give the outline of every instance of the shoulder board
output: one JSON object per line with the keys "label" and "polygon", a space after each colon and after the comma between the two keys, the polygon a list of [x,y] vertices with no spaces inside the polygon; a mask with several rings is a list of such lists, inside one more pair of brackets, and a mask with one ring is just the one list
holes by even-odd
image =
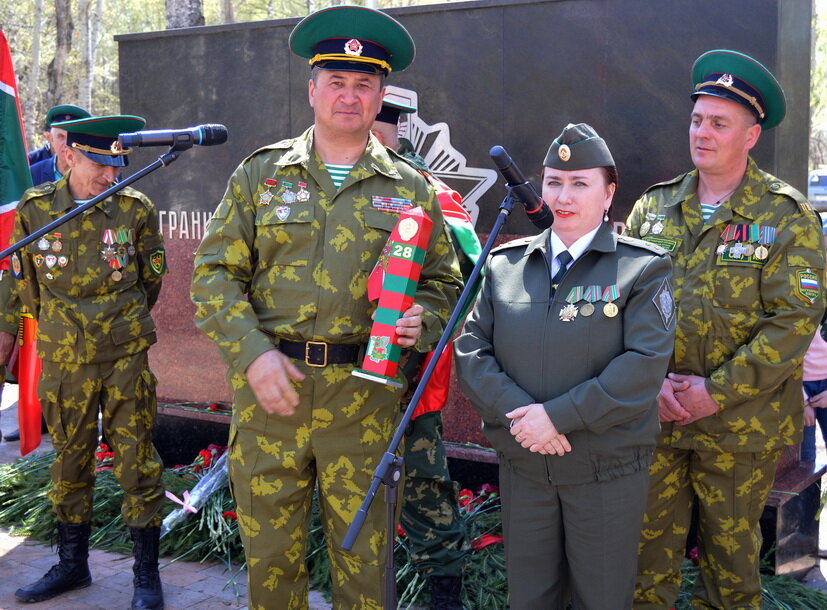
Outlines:
{"label": "shoulder board", "polygon": [[56,186],[56,182],[47,182],[27,189],[21,199],[28,198],[36,197],[44,195],[49,194],[55,191]]}
{"label": "shoulder board", "polygon": [[523,247],[527,245],[533,241],[537,237],[535,236],[528,236],[520,238],[507,242],[496,247],[491,250],[491,255],[504,250],[517,247]]}
{"label": "shoulder board", "polygon": [[151,201],[149,199],[145,194],[129,186],[128,186],[114,194],[117,196],[127,196],[139,200],[146,208],[152,207]]}
{"label": "shoulder board", "polygon": [[395,160],[400,159],[418,171],[429,171],[429,169],[422,158],[417,155],[414,157],[403,155],[390,148],[386,147],[386,149],[391,157]]}
{"label": "shoulder board", "polygon": [[662,247],[647,241],[640,239],[624,235],[618,235],[617,239],[619,243],[622,243],[630,246],[637,247],[648,250],[659,255],[663,255],[667,254],[667,250]]}
{"label": "shoulder board", "polygon": [[296,138],[289,138],[278,142],[267,145],[256,150],[245,158],[241,163],[244,163],[261,154],[271,151],[285,151],[291,149],[294,145],[296,141]]}
{"label": "shoulder board", "polygon": [[680,183],[686,177],[687,173],[683,173],[669,180],[657,183],[654,184],[645,189],[644,194],[654,189],[666,186],[671,186]]}
{"label": "shoulder board", "polygon": [[790,185],[778,179],[771,175],[767,174],[766,176],[768,179],[766,183],[767,189],[771,192],[776,194],[783,195],[793,200],[798,207],[803,213],[811,214],[815,211],[807,198],[799,191]]}

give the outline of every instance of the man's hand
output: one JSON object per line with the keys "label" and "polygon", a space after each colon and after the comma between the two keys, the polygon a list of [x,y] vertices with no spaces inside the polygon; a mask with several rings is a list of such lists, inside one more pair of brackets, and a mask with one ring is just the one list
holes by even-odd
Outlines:
{"label": "man's hand", "polygon": [[674,373],[669,373],[668,377],[671,381],[681,384],[688,382],[689,388],[675,391],[675,396],[682,407],[689,412],[689,417],[677,421],[677,425],[686,425],[703,418],[717,413],[720,407],[711,397],[705,388],[705,378],[697,375],[682,375]]}
{"label": "man's hand", "polygon": [[804,426],[814,426],[816,422],[814,410],[811,406],[807,405],[804,408]]}
{"label": "man's hand", "polygon": [[261,354],[249,365],[246,371],[247,380],[260,406],[269,414],[292,415],[299,403],[299,398],[292,385],[291,380],[302,381],[305,377],[293,363],[282,353],[276,350],[271,350]]}
{"label": "man's hand", "polygon": [[8,362],[10,356],[13,349],[16,336],[7,332],[0,332],[0,366],[5,366]]}
{"label": "man's hand", "polygon": [[398,336],[398,344],[403,347],[408,348],[413,347],[416,343],[421,333],[422,323],[421,315],[425,309],[420,305],[415,304],[403,313],[403,317],[398,319],[396,323],[396,333]]}
{"label": "man's hand", "polygon": [[807,401],[807,405],[814,408],[823,408],[827,407],[827,390],[811,397]]}
{"label": "man's hand", "polygon": [[687,390],[690,384],[686,381],[678,383],[666,378],[663,383],[658,396],[659,418],[660,422],[677,421],[683,420],[689,418],[690,414],[679,402],[675,395],[675,391],[680,390],[680,391]]}
{"label": "man's hand", "polygon": [[554,454],[562,456],[571,450],[571,446],[565,435],[559,434],[548,416],[542,404],[538,403],[533,403],[527,406],[519,407],[505,415],[515,422],[510,428],[510,432],[517,442],[524,448],[543,454]]}

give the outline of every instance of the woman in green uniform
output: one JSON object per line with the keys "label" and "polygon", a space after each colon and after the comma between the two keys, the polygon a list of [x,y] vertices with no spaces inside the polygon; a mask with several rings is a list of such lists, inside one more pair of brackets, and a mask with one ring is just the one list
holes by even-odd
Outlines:
{"label": "woman in green uniform", "polygon": [[455,346],[460,386],[483,417],[484,431],[499,455],[510,607],[514,610],[561,608],[631,608],[638,542],[647,491],[649,462],[658,429],[657,396],[672,351],[675,312],[670,284],[671,264],[666,252],[653,244],[617,235],[607,217],[617,185],[617,170],[607,145],[588,124],[568,125],[550,147],[543,168],[543,197],[553,213],[553,226],[541,234],[506,244],[492,251],[478,299]]}

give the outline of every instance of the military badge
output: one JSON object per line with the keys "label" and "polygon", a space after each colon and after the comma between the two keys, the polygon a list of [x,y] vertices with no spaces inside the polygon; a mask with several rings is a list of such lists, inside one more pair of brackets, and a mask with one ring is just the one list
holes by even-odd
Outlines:
{"label": "military badge", "polygon": [[558,150],[558,156],[562,162],[567,162],[571,157],[571,151],[568,145],[562,143]]}
{"label": "military badge", "polygon": [[57,233],[54,234],[55,240],[51,243],[51,247],[54,252],[61,252],[63,245],[60,239],[63,234]]}
{"label": "military badge", "polygon": [[151,270],[157,275],[161,275],[166,268],[165,251],[163,248],[157,248],[150,253],[148,258]]}
{"label": "military badge", "polygon": [[65,267],[68,263],[68,259],[67,257],[62,255],[58,257],[57,262],[58,266],[62,268]]}
{"label": "military badge", "polygon": [[17,279],[22,279],[23,277],[21,260],[20,259],[20,253],[16,251],[11,257],[11,263],[10,267],[11,271],[13,277]]}
{"label": "military badge", "polygon": [[818,278],[818,274],[808,267],[807,269],[800,269],[796,270],[796,282],[795,293],[809,303],[814,303],[820,294],[820,290]]}
{"label": "military badge", "polygon": [[41,237],[37,244],[38,249],[42,251],[48,250],[50,247],[50,243],[48,239],[44,236],[45,237]]}
{"label": "military badge", "polygon": [[676,315],[676,309],[673,294],[668,279],[664,279],[660,287],[652,299],[656,309],[660,315],[665,328],[669,328]]}
{"label": "military badge", "polygon": [[284,221],[289,217],[291,208],[286,205],[282,205],[277,207],[275,211],[277,216],[279,220]]}
{"label": "military badge", "polygon": [[274,196],[270,189],[278,184],[278,181],[274,179],[265,179],[264,183],[267,189],[259,195],[259,206],[266,206],[270,203]]}
{"label": "military badge", "polygon": [[351,39],[346,42],[344,46],[344,50],[345,54],[352,56],[361,56],[363,51],[363,46],[361,42],[357,39]]}
{"label": "military badge", "polygon": [[371,336],[367,351],[367,356],[372,362],[379,363],[386,361],[389,356],[389,348],[390,338],[386,336]]}
{"label": "military badge", "polygon": [[733,78],[731,74],[722,74],[715,83],[726,88],[732,87],[733,82]]}
{"label": "military badge", "polygon": [[675,251],[681,242],[681,240],[664,237],[660,235],[646,235],[643,239],[648,242],[657,245],[671,253]]}
{"label": "military badge", "polygon": [[283,182],[282,185],[285,190],[282,192],[281,197],[282,202],[288,205],[296,201],[296,194],[291,189],[293,184],[288,182]]}
{"label": "military badge", "polygon": [[57,256],[53,255],[54,254],[50,254],[45,256],[45,263],[48,268],[53,268],[57,262]]}
{"label": "military badge", "polygon": [[45,257],[41,254],[37,254],[33,256],[33,261],[36,267],[40,267],[44,263],[44,259]]}
{"label": "military badge", "polygon": [[559,315],[559,319],[564,322],[568,322],[573,321],[576,317],[578,313],[578,308],[572,303],[568,303],[560,310]]}
{"label": "military badge", "polygon": [[307,202],[310,198],[310,194],[306,187],[307,187],[307,183],[298,182],[299,190],[296,196],[297,201],[302,202]]}

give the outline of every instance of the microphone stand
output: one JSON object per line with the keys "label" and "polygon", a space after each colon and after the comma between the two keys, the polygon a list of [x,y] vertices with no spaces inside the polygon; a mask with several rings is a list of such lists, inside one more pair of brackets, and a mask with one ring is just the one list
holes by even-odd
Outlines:
{"label": "microphone stand", "polygon": [[83,204],[76,207],[65,214],[23,238],[0,252],[0,260],[13,254],[78,215],[84,212],[103,200],[163,166],[167,166],[177,159],[181,152],[192,147],[193,142],[184,142],[175,144],[155,161],[122,181],[113,185],[103,192]]}
{"label": "microphone stand", "polygon": [[403,458],[395,455],[412,415],[416,408],[427,384],[446,346],[454,334],[456,325],[475,289],[477,281],[481,274],[483,266],[505,221],[512,210],[515,202],[519,200],[513,191],[513,187],[506,185],[508,191],[499,208],[499,213],[487,240],[456,304],[434,351],[434,355],[423,372],[421,378],[383,457],[374,472],[374,477],[365,497],[350,526],[341,547],[346,551],[351,550],[367,517],[367,513],[374,500],[380,484],[386,484],[385,497],[387,505],[386,521],[387,525],[387,547],[384,589],[384,609],[396,610],[397,592],[393,550],[395,530],[395,508],[398,497],[398,484],[402,477]]}

